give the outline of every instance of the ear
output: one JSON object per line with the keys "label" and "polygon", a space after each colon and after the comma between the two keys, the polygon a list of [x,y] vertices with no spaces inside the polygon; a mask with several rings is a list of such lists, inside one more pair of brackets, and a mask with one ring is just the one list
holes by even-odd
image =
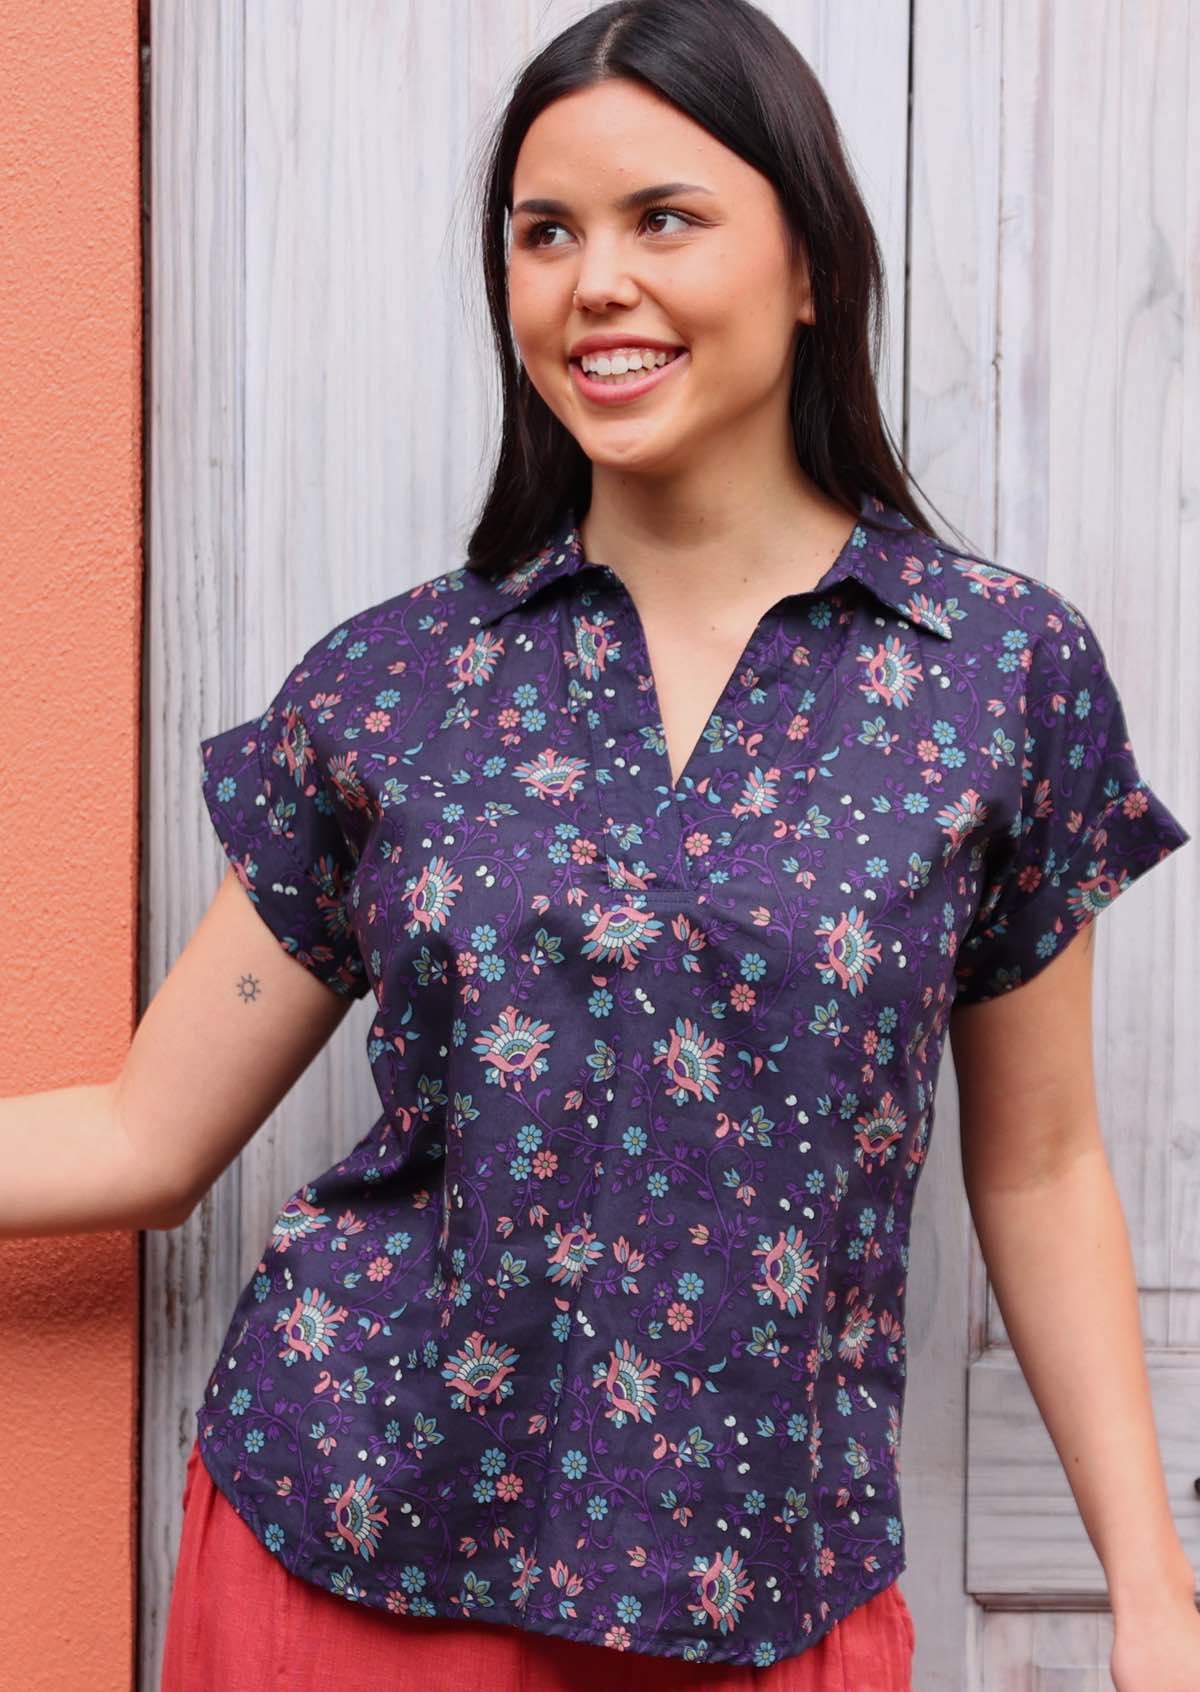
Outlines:
{"label": "ear", "polygon": [[810,272],[807,251],[802,249],[794,264],[794,307],[797,323],[812,325],[815,321]]}

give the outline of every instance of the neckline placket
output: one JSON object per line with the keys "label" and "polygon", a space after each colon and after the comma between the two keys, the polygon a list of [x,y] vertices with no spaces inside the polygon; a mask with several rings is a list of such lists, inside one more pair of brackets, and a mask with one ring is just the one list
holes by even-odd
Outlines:
{"label": "neckline placket", "polygon": [[[868,537],[860,518],[835,559],[814,586],[779,597],[757,622],[674,786],[663,718],[643,621],[628,590],[612,567],[588,560],[573,615],[583,620],[577,629],[592,650],[603,652],[603,666],[593,678],[594,702],[588,716],[608,886],[611,891],[704,899],[707,873],[694,865],[695,844],[709,834],[724,852],[749,818],[769,814],[783,797],[788,766],[795,765],[818,731],[815,713],[821,695],[836,672],[850,629],[840,629],[835,587],[852,576],[853,559]],[[808,634],[814,654],[812,664],[793,670],[792,654]],[[834,630],[834,652],[818,653],[816,647],[828,629]],[[790,736],[799,716],[810,719],[803,737]]]}

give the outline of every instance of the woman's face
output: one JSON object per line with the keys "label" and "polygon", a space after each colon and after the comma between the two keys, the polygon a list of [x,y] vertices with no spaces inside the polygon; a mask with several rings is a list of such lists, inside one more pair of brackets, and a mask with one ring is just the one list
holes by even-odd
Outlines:
{"label": "woman's face", "polygon": [[[619,78],[564,96],[540,113],[523,140],[514,171],[508,303],[513,332],[530,381],[595,465],[667,475],[713,465],[729,471],[733,458],[790,440],[788,397],[798,321],[812,322],[806,267],[790,266],[783,215],[772,183],[667,101],[639,85]],[[687,349],[676,368],[638,397],[608,405],[581,390],[568,358],[578,339],[609,331],[634,347],[645,337]],[[671,210],[619,205],[623,195],[664,184],[690,184],[658,197]],[[558,201],[556,209],[522,207],[530,199]]]}

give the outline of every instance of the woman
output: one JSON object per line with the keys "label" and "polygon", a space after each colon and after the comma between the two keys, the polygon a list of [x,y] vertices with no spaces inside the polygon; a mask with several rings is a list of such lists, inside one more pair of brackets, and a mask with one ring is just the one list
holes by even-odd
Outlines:
{"label": "woman", "polygon": [[[1058,1437],[1072,1425],[1072,1485],[1113,1587],[1119,1692],[1194,1688],[1200,1668],[1192,1573],[1169,1521],[1146,1401],[1128,1407],[1125,1486],[1113,1500],[1101,1440],[1077,1421],[1101,1362],[1055,1349],[1033,1319],[1051,1287],[1008,1266],[1042,1212],[996,1201],[1038,1168],[1087,1167],[1097,1258],[1093,1328],[1132,1379],[1142,1354],[1115,1206],[1083,1148],[1092,917],[1190,836],[1140,777],[1101,648],[1082,612],[1043,582],[943,544],[923,519],[880,419],[868,326],[882,294],[876,242],[819,85],[784,35],[744,0],[618,0],[568,28],[527,67],[502,118],[483,193],[484,260],[506,402],[501,455],[465,562],[356,615],[310,648],[264,713],[204,740],[206,802],[232,868],[170,994],[234,968],[256,1027],[221,1048],[235,1077],[269,1046],[276,1067],[211,1144],[188,1146],[190,1209],[359,996],[376,992],[369,1047],[384,1113],[344,1158],[288,1200],[238,1306],[196,1417],[163,1687],[314,1688],[339,1675],[396,1687],[738,1687],[908,1689],[914,1632],[897,1580],[906,1565],[899,1487],[909,1223],[947,1032],[954,1032],[969,1192],[1011,1333]],[[1069,1129],[998,1103],[997,1079],[1052,1066]],[[1151,1627],[1141,1598],[1149,1573],[1162,1578]]]}

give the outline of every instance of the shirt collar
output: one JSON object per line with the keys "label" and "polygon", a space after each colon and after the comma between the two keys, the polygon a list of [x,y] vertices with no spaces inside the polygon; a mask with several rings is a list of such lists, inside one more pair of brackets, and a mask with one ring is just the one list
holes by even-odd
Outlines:
{"label": "shirt collar", "polygon": [[[860,499],[860,522],[848,547],[820,579],[813,591],[824,591],[849,577],[856,580],[887,608],[944,639],[952,639],[952,624],[937,597],[905,580],[905,566],[913,561],[916,546],[905,543],[903,535],[916,532],[905,516],[894,507],[867,493]],[[552,582],[585,571],[602,571],[606,568],[585,558],[574,508],[566,510],[544,545],[498,576],[482,579],[490,598],[479,618],[481,626],[490,626]]]}

